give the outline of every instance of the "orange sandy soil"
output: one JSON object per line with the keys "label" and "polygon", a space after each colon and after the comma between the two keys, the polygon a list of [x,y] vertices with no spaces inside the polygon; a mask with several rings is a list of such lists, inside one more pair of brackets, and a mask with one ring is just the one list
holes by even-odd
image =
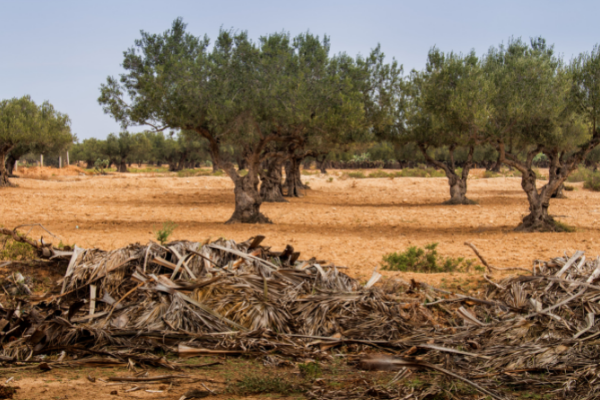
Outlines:
{"label": "orange sandy soil", "polygon": [[[171,238],[201,241],[222,236],[240,241],[259,234],[267,236],[266,244],[280,250],[289,242],[306,258],[315,257],[346,266],[350,275],[366,280],[386,253],[438,241],[441,255],[474,257],[463,243],[469,241],[475,244],[493,265],[504,268],[515,267],[530,268],[534,259],[547,259],[578,249],[585,250],[590,257],[600,254],[599,220],[600,214],[600,194],[584,190],[581,184],[572,184],[577,190],[567,193],[569,198],[552,200],[551,213],[578,230],[573,233],[518,233],[512,232],[527,211],[527,203],[518,178],[480,179],[484,171],[475,171],[469,183],[469,197],[480,202],[475,206],[446,206],[440,204],[449,197],[446,178],[344,179],[341,171],[330,171],[330,175],[303,175],[312,188],[305,197],[282,204],[264,204],[261,210],[274,221],[274,225],[223,225],[233,211],[233,186],[229,178],[212,176],[180,178],[173,174],[119,174],[104,176],[84,176],[82,170],[71,167],[60,171],[47,169],[25,172],[21,178],[12,180],[19,186],[0,190],[0,224],[12,228],[18,225],[40,223],[59,236],[64,244],[113,249],[135,242],[147,243],[164,221],[171,220],[179,225]],[[0,368],[0,382],[14,375],[13,385],[20,387],[15,399],[109,399],[120,398],[177,399],[190,387],[201,389],[197,384],[171,388],[161,393],[135,392],[123,393],[123,389],[135,386],[108,386],[102,383],[89,383],[85,377],[89,374],[96,377],[131,374],[124,369],[108,370],[81,369],[55,370],[45,373],[37,370],[21,371]],[[424,281],[443,286],[445,280],[480,279],[469,274],[419,274],[382,271],[384,275]],[[231,370],[224,365],[210,370],[183,371],[198,378],[209,377],[222,381]],[[262,368],[258,360],[231,376],[237,379],[243,372]],[[222,392],[225,385],[202,379],[209,387]],[[257,398],[221,394],[216,399]],[[49,238],[41,229],[36,228],[29,234]],[[153,369],[151,375],[172,373]],[[160,389],[160,385],[148,385],[150,389]],[[118,389],[117,397],[109,393]]]}
{"label": "orange sandy soil", "polygon": [[[289,203],[264,203],[261,209],[275,223],[271,225],[223,224],[231,215],[234,207],[233,184],[229,178],[209,176],[180,178],[173,174],[116,174],[104,176],[85,176],[77,167],[69,167],[73,171],[44,168],[52,172],[36,178],[31,173],[12,181],[19,186],[0,190],[0,224],[10,228],[23,224],[40,223],[59,236],[64,244],[113,249],[135,242],[148,243],[165,221],[174,221],[178,226],[171,238],[199,241],[221,237],[242,241],[259,234],[266,235],[265,244],[281,250],[288,242],[306,258],[315,257],[348,267],[348,274],[366,280],[386,253],[403,250],[412,245],[422,246],[437,241],[439,254],[456,257],[475,257],[464,244],[465,240],[474,243],[492,265],[503,268],[512,267],[530,268],[534,259],[547,259],[580,249],[592,256],[600,254],[600,194],[583,189],[580,183],[571,184],[577,189],[567,193],[568,199],[553,199],[549,213],[578,230],[573,233],[518,233],[512,232],[529,209],[518,178],[481,178],[483,171],[476,170],[469,182],[468,196],[480,204],[473,206],[448,206],[440,204],[449,197],[446,178],[404,178],[344,179],[342,171],[330,171],[329,175],[302,175],[311,187],[306,197],[291,199]],[[437,285],[447,274],[415,274],[382,271],[384,275],[425,280]],[[44,231],[35,228],[30,234],[39,237]]]}

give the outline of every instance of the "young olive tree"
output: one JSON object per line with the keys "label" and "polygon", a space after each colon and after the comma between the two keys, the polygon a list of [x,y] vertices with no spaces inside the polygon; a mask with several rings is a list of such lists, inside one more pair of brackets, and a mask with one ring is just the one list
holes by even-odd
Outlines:
{"label": "young olive tree", "polygon": [[16,150],[22,155],[32,151],[40,153],[57,152],[64,149],[73,142],[74,138],[70,130],[70,121],[68,116],[59,112],[49,103],[45,102],[38,106],[33,101],[28,95],[23,97],[0,101],[0,187],[12,185],[8,179],[8,171],[6,167],[7,158],[11,151]]}
{"label": "young olive tree", "polygon": [[[445,54],[434,48],[429,51],[426,67],[423,71],[413,71],[410,78],[411,99],[407,121],[408,129],[404,140],[414,141],[425,159],[436,167],[445,171],[450,188],[450,199],[444,204],[474,204],[466,197],[468,176],[473,163],[474,150],[485,130],[488,112],[487,101],[487,85],[477,57],[473,52],[466,55],[452,53]],[[461,172],[457,173],[455,161],[455,150],[462,147],[467,149],[467,156]],[[448,158],[446,162],[438,160],[430,153],[432,149],[448,148]]]}
{"label": "young olive tree", "polygon": [[[529,213],[516,229],[523,231],[559,231],[563,228],[548,213],[550,200],[571,173],[600,142],[600,133],[597,127],[600,107],[598,101],[600,94],[600,55],[596,46],[591,54],[582,54],[568,67],[541,38],[535,38],[528,45],[519,39],[509,41],[508,45],[491,49],[485,59],[485,68],[494,86],[491,101],[489,125],[491,142],[496,145],[502,162],[520,171],[522,175],[521,184],[529,203]],[[533,159],[541,152],[550,160],[549,182],[538,188],[536,175],[533,169]],[[580,133],[583,126],[585,134]]]}

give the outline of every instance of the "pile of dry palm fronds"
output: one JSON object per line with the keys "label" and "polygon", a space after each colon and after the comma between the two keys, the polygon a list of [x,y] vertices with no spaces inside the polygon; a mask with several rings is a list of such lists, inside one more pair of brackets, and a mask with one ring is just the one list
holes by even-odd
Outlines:
{"label": "pile of dry palm fronds", "polygon": [[[264,237],[256,237],[242,243],[221,239],[211,243],[176,241],[163,246],[152,242],[145,246],[137,244],[109,252],[96,249],[57,249],[46,243],[24,238],[13,231],[2,231],[35,247],[41,258],[63,262],[68,267],[55,292],[42,297],[26,296],[16,300],[14,308],[0,308],[0,358],[4,363],[41,360],[52,354],[62,354],[55,363],[113,363],[123,365],[134,363],[178,367],[157,354],[156,350],[181,356],[255,354],[272,361],[281,357],[329,359],[332,347],[347,346],[350,361],[366,369],[398,369],[397,383],[415,368],[433,371],[462,382],[493,398],[505,398],[502,388],[539,385],[546,392],[570,398],[590,399],[600,397],[599,360],[600,326],[594,317],[600,312],[600,287],[595,284],[600,278],[600,260],[587,260],[582,252],[544,262],[536,261],[533,273],[490,282],[486,295],[480,298],[456,294],[412,281],[382,280],[377,272],[364,286],[335,268],[315,259],[303,261],[290,245],[280,253],[260,245]],[[313,398],[361,398],[403,394],[421,399],[425,394],[387,388],[335,393],[320,388],[310,392]],[[365,357],[366,349],[375,349],[380,355]]]}

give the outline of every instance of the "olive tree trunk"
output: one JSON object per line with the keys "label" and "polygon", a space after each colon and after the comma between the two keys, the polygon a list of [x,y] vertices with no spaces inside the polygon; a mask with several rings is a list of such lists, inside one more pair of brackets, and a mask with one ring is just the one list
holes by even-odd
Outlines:
{"label": "olive tree trunk", "polygon": [[9,180],[9,173],[6,167],[7,157],[8,153],[12,147],[6,146],[0,148],[0,187],[8,187],[12,185]]}
{"label": "olive tree trunk", "polygon": [[123,160],[119,161],[121,162],[115,163],[117,168],[117,172],[122,173],[127,173],[128,171],[127,162]]}
{"label": "olive tree trunk", "polygon": [[282,162],[280,158],[275,157],[272,159],[267,161],[267,169],[260,174],[261,183],[260,192],[261,197],[264,202],[288,202],[283,196],[282,179]]}
{"label": "olive tree trunk", "polygon": [[467,182],[469,173],[472,166],[474,149],[474,145],[470,147],[468,157],[460,176],[456,172],[453,154],[456,146],[452,145],[449,149],[450,166],[443,162],[438,161],[434,159],[427,153],[427,149],[424,144],[419,144],[419,148],[427,161],[435,166],[444,170],[450,187],[450,199],[444,202],[443,204],[450,205],[472,205],[477,203],[471,200],[466,197],[467,189]]}
{"label": "olive tree trunk", "polygon": [[319,169],[322,174],[327,174],[327,158],[328,154],[323,155],[320,160],[318,157],[316,158],[317,162],[317,165]]}
{"label": "olive tree trunk", "polygon": [[301,180],[300,166],[302,161],[303,157],[292,156],[288,161],[285,166],[286,179],[284,185],[287,189],[286,197],[304,197],[304,191],[309,188],[308,186],[303,184]]}

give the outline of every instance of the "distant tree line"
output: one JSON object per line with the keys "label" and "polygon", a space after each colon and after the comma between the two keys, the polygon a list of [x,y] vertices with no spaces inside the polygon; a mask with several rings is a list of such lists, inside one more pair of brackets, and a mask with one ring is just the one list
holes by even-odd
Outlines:
{"label": "distant tree line", "polygon": [[[300,165],[315,161],[319,168],[367,165],[394,168],[424,163],[444,171],[449,184],[450,204],[472,204],[467,195],[467,181],[471,169],[477,166],[496,171],[502,164],[521,172],[521,185],[531,209],[518,228],[525,231],[556,230],[561,228],[547,212],[551,199],[559,194],[568,175],[584,163],[594,167],[600,158],[598,120],[600,113],[600,50],[598,46],[566,63],[543,38],[512,39],[480,56],[443,51],[434,47],[429,51],[424,69],[405,72],[395,60],[387,61],[379,45],[366,56],[352,57],[344,53],[330,54],[330,38],[306,33],[294,37],[281,32],[250,40],[247,33],[221,30],[213,44],[207,37],[190,34],[182,20],[176,19],[169,30],[159,34],[145,33],[124,54],[122,75],[108,78],[101,86],[98,100],[104,111],[120,123],[124,132],[109,135],[106,140],[87,139],[71,147],[72,159],[86,162],[90,166],[102,159],[123,172],[134,162],[168,166],[173,171],[209,163],[226,173],[234,182],[235,210],[228,222],[263,223],[271,221],[259,210],[263,201],[286,201],[284,197],[302,196],[307,187],[301,182]],[[0,133],[0,155],[4,161],[20,141],[8,142]],[[549,182],[537,188],[535,165],[549,168]],[[134,134],[126,131],[131,127],[145,127],[150,130]],[[0,132],[12,129],[6,123]]]}

